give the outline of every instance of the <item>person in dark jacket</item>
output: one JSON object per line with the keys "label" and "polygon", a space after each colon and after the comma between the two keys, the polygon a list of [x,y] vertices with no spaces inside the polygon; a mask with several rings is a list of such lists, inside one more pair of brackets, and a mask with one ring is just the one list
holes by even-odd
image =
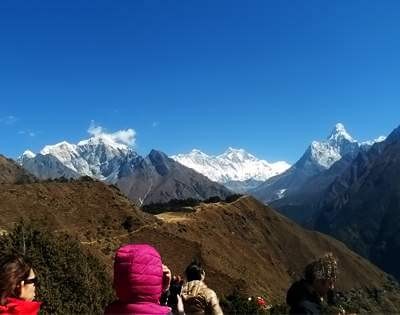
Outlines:
{"label": "person in dark jacket", "polygon": [[[335,297],[334,288],[337,277],[337,260],[331,252],[312,262],[306,266],[303,279],[292,284],[287,293],[286,301],[290,308],[290,314],[321,314],[326,305],[335,305],[336,302],[334,298]],[[339,310],[339,314],[341,310],[339,306]]]}

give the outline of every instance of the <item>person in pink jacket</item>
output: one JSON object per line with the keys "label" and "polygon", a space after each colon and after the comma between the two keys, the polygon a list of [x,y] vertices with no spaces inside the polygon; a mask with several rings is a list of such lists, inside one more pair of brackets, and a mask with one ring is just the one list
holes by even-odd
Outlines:
{"label": "person in pink jacket", "polygon": [[168,289],[171,276],[169,270],[162,263],[160,255],[155,248],[146,244],[130,244],[122,246],[118,249],[115,257],[114,268],[114,286],[118,299],[106,308],[105,314],[151,314],[164,315],[172,313],[170,308],[159,304],[162,292]]}

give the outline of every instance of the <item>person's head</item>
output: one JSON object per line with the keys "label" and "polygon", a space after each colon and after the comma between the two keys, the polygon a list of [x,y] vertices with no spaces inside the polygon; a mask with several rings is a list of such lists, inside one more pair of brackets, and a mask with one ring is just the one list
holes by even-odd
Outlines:
{"label": "person's head", "polygon": [[328,253],[316,260],[306,266],[305,273],[305,280],[312,285],[313,288],[319,296],[325,296],[329,290],[333,289],[337,278],[337,260],[332,253]]}
{"label": "person's head", "polygon": [[19,298],[28,301],[32,301],[35,297],[35,291],[37,280],[34,272],[30,264],[25,261],[22,257],[15,255],[8,255],[0,258],[0,305],[5,305],[7,298]]}
{"label": "person's head", "polygon": [[192,262],[192,263],[188,265],[185,271],[186,278],[188,282],[196,280],[204,280],[205,276],[205,272],[200,263],[195,261]]}
{"label": "person's head", "polygon": [[116,252],[114,264],[114,287],[120,301],[127,302],[145,302],[158,303],[163,289],[163,267],[160,255],[155,248],[147,244],[129,244],[120,247]]}

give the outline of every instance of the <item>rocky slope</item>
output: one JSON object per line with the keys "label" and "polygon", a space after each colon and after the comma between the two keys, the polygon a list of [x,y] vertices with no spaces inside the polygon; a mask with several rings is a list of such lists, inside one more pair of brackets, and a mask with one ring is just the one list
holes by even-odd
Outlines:
{"label": "rocky slope", "polygon": [[213,182],[206,177],[189,168],[186,167],[175,161],[160,151],[152,150],[149,155],[134,168],[118,180],[117,185],[125,195],[132,200],[136,201],[138,205],[160,202],[166,202],[172,199],[182,199],[193,198],[202,200],[214,196],[218,196],[224,198],[233,193],[220,184]]}
{"label": "rocky slope", "polygon": [[26,183],[33,182],[37,179],[33,176],[12,160],[0,155],[0,184],[4,184],[7,183],[11,184],[18,183]]}

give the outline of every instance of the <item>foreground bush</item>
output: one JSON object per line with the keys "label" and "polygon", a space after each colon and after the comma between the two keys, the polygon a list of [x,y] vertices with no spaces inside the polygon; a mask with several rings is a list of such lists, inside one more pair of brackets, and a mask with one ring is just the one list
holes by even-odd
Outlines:
{"label": "foreground bush", "polygon": [[105,307],[113,298],[112,284],[101,262],[82,247],[78,240],[74,239],[67,235],[56,235],[51,232],[40,230],[30,225],[19,223],[11,233],[0,236],[0,255],[15,252],[22,255],[32,263],[39,279],[39,284],[37,290],[37,299],[43,302],[41,314],[102,314]]}

